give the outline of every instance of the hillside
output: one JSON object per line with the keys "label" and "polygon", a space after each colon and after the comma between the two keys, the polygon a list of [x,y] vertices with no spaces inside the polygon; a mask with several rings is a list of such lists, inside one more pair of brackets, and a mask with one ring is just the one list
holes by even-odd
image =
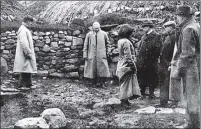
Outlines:
{"label": "hillside", "polygon": [[24,6],[21,5],[21,4],[14,0],[1,0],[1,21],[15,21],[22,20],[22,18],[27,15],[28,15],[25,10]]}

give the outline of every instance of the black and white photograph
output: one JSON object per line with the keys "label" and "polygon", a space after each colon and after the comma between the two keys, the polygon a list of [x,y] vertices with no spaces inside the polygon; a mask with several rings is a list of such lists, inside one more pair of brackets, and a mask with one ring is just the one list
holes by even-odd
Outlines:
{"label": "black and white photograph", "polygon": [[57,0],[53,1],[39,0],[1,0],[1,34],[0,57],[1,58],[0,69],[1,76],[0,83],[1,86],[0,91],[1,124],[0,128],[4,129],[93,129],[107,128],[142,128],[158,129],[162,128],[185,129],[200,129],[200,11],[200,1],[177,1],[153,0],[115,1],[84,1],[86,0],[79,1]]}

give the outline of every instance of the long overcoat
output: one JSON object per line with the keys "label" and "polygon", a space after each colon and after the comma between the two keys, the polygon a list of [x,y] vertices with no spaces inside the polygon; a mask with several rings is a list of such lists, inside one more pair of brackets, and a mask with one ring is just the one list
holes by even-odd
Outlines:
{"label": "long overcoat", "polygon": [[[36,59],[35,56],[33,41],[31,32],[30,31],[30,30],[23,25],[22,24],[17,33],[17,42],[15,58],[14,63],[14,67],[13,72],[26,73],[37,73]],[[32,58],[28,59],[30,58],[25,58],[29,55]]]}
{"label": "long overcoat", "polygon": [[109,66],[108,67],[107,55],[107,51],[106,44],[109,44],[109,39],[107,33],[101,30],[100,29],[97,33],[93,31],[90,31],[86,36],[84,44],[83,53],[83,58],[87,59],[85,60],[84,77],[89,78],[104,77],[110,77]]}
{"label": "long overcoat", "polygon": [[139,83],[141,90],[145,88],[145,87],[149,87],[154,88],[158,86],[158,59],[160,54],[161,44],[162,44],[161,35],[156,32],[153,30],[151,33],[147,34],[144,35],[141,40],[138,47],[137,60],[137,67],[138,71],[137,74]]}
{"label": "long overcoat", "polygon": [[199,71],[200,63],[199,65],[200,59],[200,44],[199,40],[200,34],[200,26],[195,20],[191,19],[189,19],[184,22],[184,23],[180,25],[180,33],[178,41],[178,49],[173,59],[176,68],[174,72],[178,74],[182,79],[185,97],[187,100],[187,111],[193,113],[198,113],[200,109],[199,110],[200,102],[200,86]]}
{"label": "long overcoat", "polygon": [[162,48],[160,53],[159,70],[159,77],[160,93],[160,99],[161,103],[166,102],[169,100],[169,87],[170,75],[170,71],[168,71],[168,66],[169,68],[172,59],[174,47],[175,45],[175,29],[173,29],[167,32],[163,33],[164,40],[163,41]]}

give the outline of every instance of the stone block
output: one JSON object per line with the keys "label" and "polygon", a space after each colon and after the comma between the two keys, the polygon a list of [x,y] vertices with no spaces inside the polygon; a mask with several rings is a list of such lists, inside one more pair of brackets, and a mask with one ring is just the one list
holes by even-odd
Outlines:
{"label": "stone block", "polygon": [[58,38],[59,35],[58,34],[54,34],[54,38]]}
{"label": "stone block", "polygon": [[7,33],[1,33],[1,37],[6,37],[7,35]]}
{"label": "stone block", "polygon": [[67,73],[66,76],[68,78],[79,78],[79,76],[78,72],[69,72],[71,73]]}
{"label": "stone block", "polygon": [[66,64],[64,68],[64,71],[67,72],[74,72],[78,70],[78,69],[79,68],[74,65],[68,65]]}
{"label": "stone block", "polygon": [[51,41],[51,39],[47,38],[45,41],[46,44],[49,44]]}
{"label": "stone block", "polygon": [[81,34],[80,30],[76,30],[73,32],[73,36],[79,36]]}
{"label": "stone block", "polygon": [[5,37],[1,37],[1,41],[3,42],[7,40],[7,38]]}
{"label": "stone block", "polygon": [[40,38],[37,36],[33,36],[33,38],[32,36],[33,40],[38,40]]}
{"label": "stone block", "polygon": [[57,77],[62,78],[66,76],[62,73],[52,72],[54,73],[50,73],[49,76],[53,77]]}
{"label": "stone block", "polygon": [[84,43],[83,39],[81,38],[73,37],[73,44],[74,46],[79,45],[81,45],[81,47]]}
{"label": "stone block", "polygon": [[78,62],[78,58],[74,58],[72,59],[68,59],[64,62],[68,63],[73,64]]}
{"label": "stone block", "polygon": [[38,49],[40,48],[36,47],[34,48],[35,52],[38,52],[40,50]]}
{"label": "stone block", "polygon": [[40,36],[44,36],[47,35],[43,32],[39,32],[38,35]]}

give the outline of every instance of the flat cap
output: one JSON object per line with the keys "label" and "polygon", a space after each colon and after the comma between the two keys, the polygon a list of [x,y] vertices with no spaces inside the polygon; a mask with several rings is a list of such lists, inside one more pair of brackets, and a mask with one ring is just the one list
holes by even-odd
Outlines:
{"label": "flat cap", "polygon": [[170,21],[166,22],[163,26],[165,27],[170,26],[174,26],[175,27],[176,26],[176,22],[174,21]]}

